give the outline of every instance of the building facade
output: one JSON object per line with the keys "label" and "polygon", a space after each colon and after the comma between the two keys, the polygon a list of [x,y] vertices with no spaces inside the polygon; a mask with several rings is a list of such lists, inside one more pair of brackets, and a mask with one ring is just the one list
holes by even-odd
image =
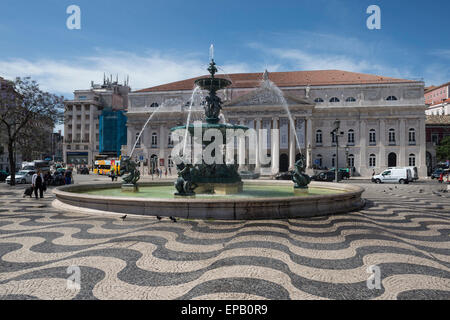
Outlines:
{"label": "building facade", "polygon": [[[265,85],[262,73],[233,74],[225,76],[234,83],[231,87],[219,93],[224,102],[223,113],[226,122],[243,125],[255,129],[267,129],[271,133],[267,138],[268,154],[272,160],[269,165],[256,164],[246,168],[260,172],[264,175],[272,175],[289,170],[302,153],[306,156],[308,170],[337,167],[353,167],[354,174],[367,177],[388,167],[399,166],[416,166],[422,178],[427,173],[425,120],[424,83],[421,82],[334,70],[322,71],[276,72],[265,75],[274,85]],[[127,152],[134,150],[133,157],[157,162],[162,167],[168,167],[173,144],[169,128],[186,124],[195,78],[133,92],[129,96]],[[338,153],[336,157],[336,138],[331,135],[336,119],[340,121]],[[201,117],[202,103],[195,103],[192,107],[192,118]],[[136,139],[151,114],[154,114],[140,139]],[[286,105],[292,116],[292,122],[288,117]],[[245,149],[258,147],[248,144]],[[237,145],[235,150],[246,150]]]}
{"label": "building facade", "polygon": [[[427,152],[426,156],[428,171],[429,175],[436,168],[440,161],[436,156],[436,147],[440,144],[442,140],[450,135],[450,115],[431,115],[427,116],[426,125],[426,131],[427,137],[426,141],[427,145]],[[450,159],[439,159],[442,161],[450,160]]]}
{"label": "building facade", "polygon": [[127,82],[119,85],[118,81],[113,82],[112,75],[110,79],[105,78],[102,85],[91,83],[91,88],[87,90],[76,90],[74,93],[74,100],[69,100],[65,101],[65,113],[64,136],[63,154],[65,163],[72,164],[78,164],[93,165],[95,157],[100,151],[100,129],[99,118],[104,108],[110,108],[113,110],[126,110],[128,106],[128,95],[130,88]]}

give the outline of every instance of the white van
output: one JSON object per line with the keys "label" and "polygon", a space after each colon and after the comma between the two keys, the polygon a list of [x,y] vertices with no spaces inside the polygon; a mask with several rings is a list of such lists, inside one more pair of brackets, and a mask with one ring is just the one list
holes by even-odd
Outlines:
{"label": "white van", "polygon": [[400,169],[404,168],[412,170],[411,171],[412,177],[413,178],[409,181],[412,182],[419,179],[418,175],[418,171],[417,167],[389,167],[388,170],[396,169]]}
{"label": "white van", "polygon": [[393,168],[391,169],[385,170],[384,172],[378,175],[374,175],[372,178],[372,182],[379,183],[393,183],[408,184],[409,182],[413,180],[412,174],[410,169],[406,168]]}

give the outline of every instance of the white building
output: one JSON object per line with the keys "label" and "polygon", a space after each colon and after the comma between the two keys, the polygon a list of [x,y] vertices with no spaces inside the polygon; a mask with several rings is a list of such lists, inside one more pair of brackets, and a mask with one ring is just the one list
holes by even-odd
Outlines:
{"label": "white building", "polygon": [[[353,167],[356,175],[368,177],[390,166],[417,166],[421,177],[426,175],[425,157],[426,153],[424,86],[423,82],[392,78],[334,70],[322,71],[275,72],[269,74],[269,79],[281,89],[294,119],[295,128],[291,128],[291,124],[275,90],[261,87],[262,73],[233,74],[224,76],[232,81],[233,85],[219,94],[224,102],[223,113],[227,122],[244,125],[256,129],[279,129],[279,137],[273,136],[268,139],[272,163],[266,169],[258,163],[252,168],[264,174],[275,174],[292,168],[300,152],[306,155],[308,168],[326,167],[330,168],[336,165],[336,147],[331,134],[336,120],[340,120],[340,131],[344,134],[339,139],[339,167]],[[130,153],[145,122],[152,113],[158,110],[139,141],[133,157],[144,159],[158,159],[157,163],[163,167],[167,167],[173,145],[170,136],[170,128],[185,124],[194,82],[198,77],[134,92],[129,94],[128,129],[128,153]],[[192,108],[200,114],[203,108],[199,103]],[[295,133],[300,143],[300,151],[297,146]]]}
{"label": "white building", "polygon": [[74,100],[69,100],[65,101],[63,158],[65,163],[72,164],[81,164],[92,165],[94,160],[95,156],[99,154],[99,117],[105,107],[111,107],[115,110],[125,110],[128,105],[128,94],[130,91],[128,84],[122,85],[117,81],[113,82],[112,79],[104,79],[103,85],[97,85],[92,82],[90,90],[76,90],[74,93]]}

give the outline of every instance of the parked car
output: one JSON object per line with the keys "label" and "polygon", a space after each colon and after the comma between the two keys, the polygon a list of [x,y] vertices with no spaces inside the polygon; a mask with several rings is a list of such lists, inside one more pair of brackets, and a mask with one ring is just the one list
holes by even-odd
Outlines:
{"label": "parked car", "polygon": [[289,171],[290,172],[285,172],[277,174],[275,177],[276,180],[292,180],[293,176],[293,172]]}
{"label": "parked car", "polygon": [[4,182],[8,176],[8,173],[4,172],[6,171],[0,170],[0,182]]}
{"label": "parked car", "polygon": [[[31,184],[33,175],[35,174],[35,171],[29,170],[21,170],[15,174],[15,183],[18,184]],[[8,176],[6,180],[6,183],[10,184],[11,182],[11,176]]]}
{"label": "parked car", "polygon": [[[335,181],[335,171],[333,170],[331,171],[322,172],[312,176],[311,179],[315,181],[321,181],[330,182]],[[339,171],[338,174],[338,179],[339,181],[344,179],[345,172],[341,171]]]}
{"label": "parked car", "polygon": [[436,169],[431,175],[431,179],[439,179],[441,174],[444,173],[444,169],[440,168]]}
{"label": "parked car", "polygon": [[372,182],[379,183],[394,183],[407,184],[411,181],[413,180],[412,174],[410,169],[404,168],[396,168],[392,169],[389,169],[378,175],[374,175],[372,178]]}
{"label": "parked car", "polygon": [[254,179],[258,179],[260,175],[260,174],[255,172],[249,171],[240,171],[239,174],[243,180],[244,179],[249,180]]}
{"label": "parked car", "polygon": [[88,168],[86,167],[81,167],[77,169],[77,174],[85,175],[89,175],[90,173]]}

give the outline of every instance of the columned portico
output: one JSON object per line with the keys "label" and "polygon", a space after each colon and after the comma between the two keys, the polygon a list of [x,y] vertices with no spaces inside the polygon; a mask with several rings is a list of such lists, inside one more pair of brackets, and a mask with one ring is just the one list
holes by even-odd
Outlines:
{"label": "columned portico", "polygon": [[293,169],[295,165],[296,149],[296,140],[295,136],[296,132],[295,133],[296,127],[296,120],[294,116],[293,120],[293,124],[291,123],[289,124],[290,128],[289,133],[289,169],[291,170]]}
{"label": "columned portico", "polygon": [[279,119],[280,118],[276,117],[272,119],[273,124],[272,127],[273,128],[272,133],[272,149],[271,153],[272,157],[272,174],[278,174],[279,172],[280,149],[280,143],[279,130],[278,123]]}
{"label": "columned portico", "polygon": [[312,119],[308,117],[306,123],[306,153],[307,169],[312,169],[312,158],[311,149],[313,144],[313,140]]}
{"label": "columned portico", "polygon": [[256,156],[256,159],[255,172],[259,173],[261,168],[261,143],[263,138],[261,130],[262,125],[261,124],[262,119],[260,118],[258,118],[254,121],[256,122],[255,125],[257,136]]}

